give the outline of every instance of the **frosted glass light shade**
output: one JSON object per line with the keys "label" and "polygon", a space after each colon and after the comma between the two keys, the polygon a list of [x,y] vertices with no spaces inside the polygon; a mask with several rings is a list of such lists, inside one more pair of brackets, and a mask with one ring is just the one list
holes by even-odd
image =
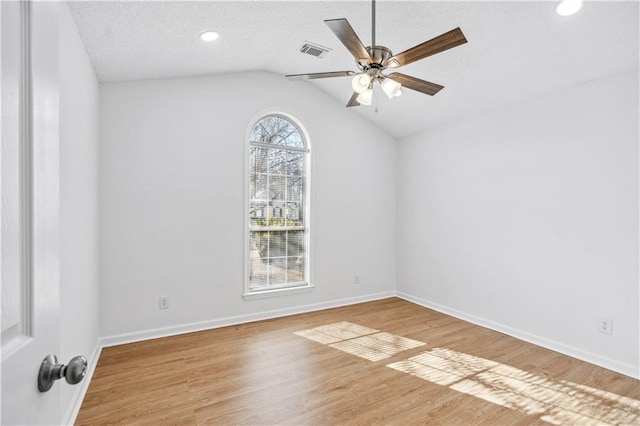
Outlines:
{"label": "frosted glass light shade", "polygon": [[357,93],[362,93],[367,90],[371,81],[371,77],[367,74],[363,73],[355,76],[352,80],[352,86],[353,90]]}
{"label": "frosted glass light shade", "polygon": [[390,78],[386,78],[382,81],[381,86],[383,90],[388,97],[390,99],[391,99],[396,96],[401,87],[401,84],[394,80]]}
{"label": "frosted glass light shade", "polygon": [[371,105],[372,100],[373,90],[372,89],[368,89],[364,91],[356,98],[357,102],[362,105]]}
{"label": "frosted glass light shade", "polygon": [[584,3],[583,0],[563,0],[557,5],[556,12],[561,16],[569,16],[574,14],[578,12],[582,8]]}

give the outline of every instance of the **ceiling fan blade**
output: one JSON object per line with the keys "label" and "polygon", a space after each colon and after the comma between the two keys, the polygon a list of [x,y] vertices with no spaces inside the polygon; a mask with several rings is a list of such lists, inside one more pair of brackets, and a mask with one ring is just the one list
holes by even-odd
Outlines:
{"label": "ceiling fan blade", "polygon": [[314,73],[302,74],[286,75],[287,78],[292,79],[305,80],[325,78],[340,77],[347,76],[351,76],[357,73],[353,71],[337,71],[335,72],[326,72]]}
{"label": "ceiling fan blade", "polygon": [[437,84],[396,72],[397,73],[391,73],[385,77],[390,78],[396,81],[406,88],[410,89],[433,96],[445,87]]}
{"label": "ceiling fan blade", "polygon": [[444,51],[465,43],[467,42],[466,38],[459,27],[452,30],[400,53],[390,58],[388,62],[397,61],[398,66],[403,66],[430,56]]}
{"label": "ceiling fan blade", "polygon": [[326,20],[324,21],[357,61],[363,59],[370,61],[371,57],[363,44],[347,20],[347,19],[342,18],[338,19]]}
{"label": "ceiling fan blade", "polygon": [[356,99],[359,95],[359,93],[355,92],[354,92],[352,96],[346,106],[349,107],[360,106],[360,104]]}

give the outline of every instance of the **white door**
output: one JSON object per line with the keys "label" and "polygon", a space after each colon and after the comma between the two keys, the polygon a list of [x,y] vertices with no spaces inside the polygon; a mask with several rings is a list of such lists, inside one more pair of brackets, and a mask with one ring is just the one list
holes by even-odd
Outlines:
{"label": "white door", "polygon": [[58,4],[52,2],[0,1],[1,85],[2,112],[0,122],[2,141],[0,150],[1,164],[1,255],[2,287],[1,424],[61,424],[61,401],[59,380],[48,393],[40,393],[37,386],[37,376],[42,359],[49,354],[57,355],[59,348],[59,324],[58,169]]}

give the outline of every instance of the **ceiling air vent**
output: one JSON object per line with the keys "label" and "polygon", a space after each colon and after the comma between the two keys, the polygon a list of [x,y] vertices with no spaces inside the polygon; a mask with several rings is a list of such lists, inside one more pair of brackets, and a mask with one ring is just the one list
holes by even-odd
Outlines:
{"label": "ceiling air vent", "polygon": [[319,58],[323,58],[331,49],[311,42],[305,41],[299,50],[303,53]]}

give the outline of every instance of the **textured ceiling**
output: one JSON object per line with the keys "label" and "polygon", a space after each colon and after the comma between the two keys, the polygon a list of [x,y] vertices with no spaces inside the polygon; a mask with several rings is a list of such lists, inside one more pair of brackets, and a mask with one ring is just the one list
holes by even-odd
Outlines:
{"label": "textured ceiling", "polygon": [[[345,109],[345,114],[361,114],[392,136],[401,138],[435,126],[571,86],[584,83],[621,71],[639,67],[639,2],[588,1],[582,11],[571,17],[560,17],[555,12],[556,1],[469,2],[403,1],[377,0],[376,41],[397,53],[458,26],[462,29],[469,43],[401,68],[401,72],[443,85],[445,89],[433,97],[406,90],[402,97],[390,101],[379,89],[375,92],[373,106]],[[324,23],[324,19],[347,18],[366,46],[371,43],[371,5],[369,1],[204,1],[198,2],[126,1],[106,2],[89,1],[68,3],[100,82],[104,82],[264,70],[281,75],[327,71],[356,70],[352,57]],[[349,77],[310,81],[291,81],[290,85],[313,84],[345,106],[352,92]],[[322,59],[299,53],[298,49],[307,40],[333,49]],[[200,41],[197,36],[205,29],[216,29],[222,36],[212,44]]]}

